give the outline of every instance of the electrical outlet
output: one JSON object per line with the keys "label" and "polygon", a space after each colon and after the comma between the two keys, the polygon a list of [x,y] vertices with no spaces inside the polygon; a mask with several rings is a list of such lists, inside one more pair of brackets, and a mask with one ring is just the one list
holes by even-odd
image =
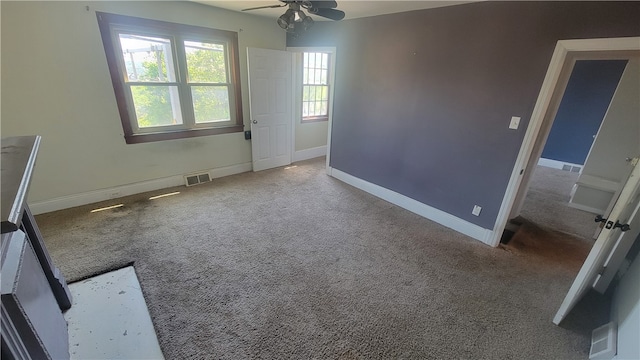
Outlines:
{"label": "electrical outlet", "polygon": [[482,208],[479,206],[478,205],[474,205],[474,207],[472,211],[472,214],[476,216],[479,216],[480,213]]}
{"label": "electrical outlet", "polygon": [[509,127],[509,129],[518,129],[521,118],[513,116],[511,119]]}

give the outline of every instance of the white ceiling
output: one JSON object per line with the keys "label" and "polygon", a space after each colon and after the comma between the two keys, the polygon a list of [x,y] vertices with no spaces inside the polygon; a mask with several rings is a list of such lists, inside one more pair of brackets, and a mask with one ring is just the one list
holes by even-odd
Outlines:
{"label": "white ceiling", "polygon": [[[454,5],[482,0],[462,1],[430,1],[432,0],[408,1],[366,0],[337,0],[338,5],[337,9],[344,11],[346,15],[345,19],[349,19],[395,13]],[[191,0],[203,4],[235,11],[240,11],[247,8],[269,5],[284,4],[277,0],[239,0],[233,1],[225,0],[221,1],[215,0]],[[282,8],[268,8],[255,10],[248,12],[255,15],[276,18],[283,14],[286,9]],[[313,16],[314,20],[327,20],[318,16]]]}

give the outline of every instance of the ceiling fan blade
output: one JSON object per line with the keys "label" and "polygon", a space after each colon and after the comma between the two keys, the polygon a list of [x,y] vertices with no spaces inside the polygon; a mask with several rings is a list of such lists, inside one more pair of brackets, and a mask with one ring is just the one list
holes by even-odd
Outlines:
{"label": "ceiling fan blade", "polygon": [[313,9],[309,9],[309,12],[319,16],[327,18],[333,20],[341,20],[345,17],[345,13],[343,11],[334,9],[324,8],[311,8]]}
{"label": "ceiling fan blade", "polygon": [[312,8],[321,9],[333,9],[337,7],[337,2],[332,0],[317,0],[315,1],[310,1],[312,5]]}
{"label": "ceiling fan blade", "polygon": [[281,5],[270,5],[255,7],[243,9],[240,11],[247,11],[260,9],[271,8],[277,8],[287,6],[287,4],[283,4]]}

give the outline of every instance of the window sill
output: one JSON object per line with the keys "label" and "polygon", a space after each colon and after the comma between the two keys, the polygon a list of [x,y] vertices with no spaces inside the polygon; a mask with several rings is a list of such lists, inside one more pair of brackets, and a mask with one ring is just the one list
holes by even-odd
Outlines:
{"label": "window sill", "polygon": [[307,123],[312,123],[319,122],[328,121],[328,117],[326,116],[322,116],[320,117],[313,117],[303,118],[301,121],[302,124]]}
{"label": "window sill", "polygon": [[181,130],[177,131],[154,133],[131,134],[125,135],[126,144],[133,144],[150,142],[188,138],[222,134],[238,132],[244,132],[244,125],[231,125],[233,126],[199,129]]}

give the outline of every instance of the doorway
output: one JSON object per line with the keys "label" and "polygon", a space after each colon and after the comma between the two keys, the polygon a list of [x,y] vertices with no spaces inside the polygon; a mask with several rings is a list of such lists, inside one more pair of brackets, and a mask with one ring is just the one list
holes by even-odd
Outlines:
{"label": "doorway", "polygon": [[[511,215],[520,213],[534,171],[550,132],[552,123],[557,113],[561,98],[566,88],[571,72],[577,60],[629,60],[627,70],[632,62],[639,66],[640,52],[640,37],[630,38],[575,40],[559,41],[553,56],[513,171],[494,230],[494,239],[498,242],[497,230],[501,233]],[[640,105],[637,100],[640,93],[637,80],[638,68],[635,68],[628,81],[635,89],[628,98],[622,97],[623,101],[632,106],[622,111],[617,111],[616,116],[622,118],[630,116],[635,127],[623,127],[623,136],[632,139],[633,146],[627,159],[605,152],[603,164],[622,162],[625,167],[635,172],[618,181],[624,185],[618,193],[612,196],[613,207],[609,216],[613,220],[603,219],[606,223],[583,263],[573,284],[554,319],[554,324],[559,324],[575,304],[591,287],[602,293],[607,289],[608,283],[596,288],[593,278],[605,279],[605,273],[616,274],[621,263],[610,259],[619,259],[625,256],[636,237],[630,233],[628,225],[639,219],[637,216],[640,193],[638,186],[639,169],[636,165],[640,157]],[[588,157],[591,157],[601,137],[606,138],[602,127]],[[588,160],[580,176],[586,175],[589,165]],[[607,149],[618,149],[616,141],[614,146],[608,145]],[[608,112],[613,112],[613,100]],[[624,74],[619,86],[623,87]],[[610,274],[607,279],[613,278]]]}
{"label": "doorway", "polygon": [[[568,238],[573,237],[585,240],[579,246],[590,248],[597,234],[598,226],[594,219],[596,215],[606,215],[606,205],[597,206],[607,194],[590,190],[585,192],[583,188],[589,184],[581,184],[581,173],[589,157],[590,167],[603,165],[593,164],[604,160],[600,156],[589,156],[598,133],[603,126],[606,130],[613,121],[603,122],[627,65],[628,60],[577,60],[574,66],[540,157],[533,171],[520,212],[516,218],[511,218],[501,242],[508,243],[518,226],[528,222],[538,228],[553,232]],[[579,187],[581,196],[574,199],[575,192]]]}
{"label": "doorway", "polygon": [[[294,114],[292,126],[293,130],[292,153],[294,162],[325,156],[328,164],[330,140],[330,129],[334,99],[335,69],[336,47],[288,47],[286,50],[294,54],[294,92],[293,96],[294,102]],[[317,98],[327,102],[322,105],[320,115],[315,117],[309,115],[309,105]],[[310,85],[320,85],[328,90],[325,94],[317,91],[311,91]],[[318,62],[314,60],[312,64],[312,54],[322,54],[322,61]],[[312,77],[309,67],[316,67],[319,63],[319,68],[314,68]],[[315,74],[319,75],[317,81]],[[312,82],[318,84],[306,84]],[[305,112],[305,102],[307,103]],[[306,86],[309,90],[305,91]]]}
{"label": "doorway", "polygon": [[631,58],[640,56],[640,38],[636,37],[622,38],[565,40],[558,41],[546,75],[519,153],[495,224],[490,236],[489,245],[498,246],[509,219],[514,218],[520,213],[529,185],[532,176],[549,134],[563,94],[576,61],[581,60],[627,60]]}
{"label": "doorway", "polygon": [[[257,171],[287,165],[291,163],[328,155],[328,151],[333,102],[335,71],[335,48],[308,48],[289,48],[285,51],[252,48],[248,49],[250,108],[252,151],[253,170]],[[321,110],[321,116],[304,116],[311,104]],[[311,62],[311,54],[316,55]],[[321,61],[316,61],[319,54]],[[311,79],[312,84],[305,84]],[[304,66],[314,68],[310,70]],[[317,111],[312,115],[318,115]]]}

